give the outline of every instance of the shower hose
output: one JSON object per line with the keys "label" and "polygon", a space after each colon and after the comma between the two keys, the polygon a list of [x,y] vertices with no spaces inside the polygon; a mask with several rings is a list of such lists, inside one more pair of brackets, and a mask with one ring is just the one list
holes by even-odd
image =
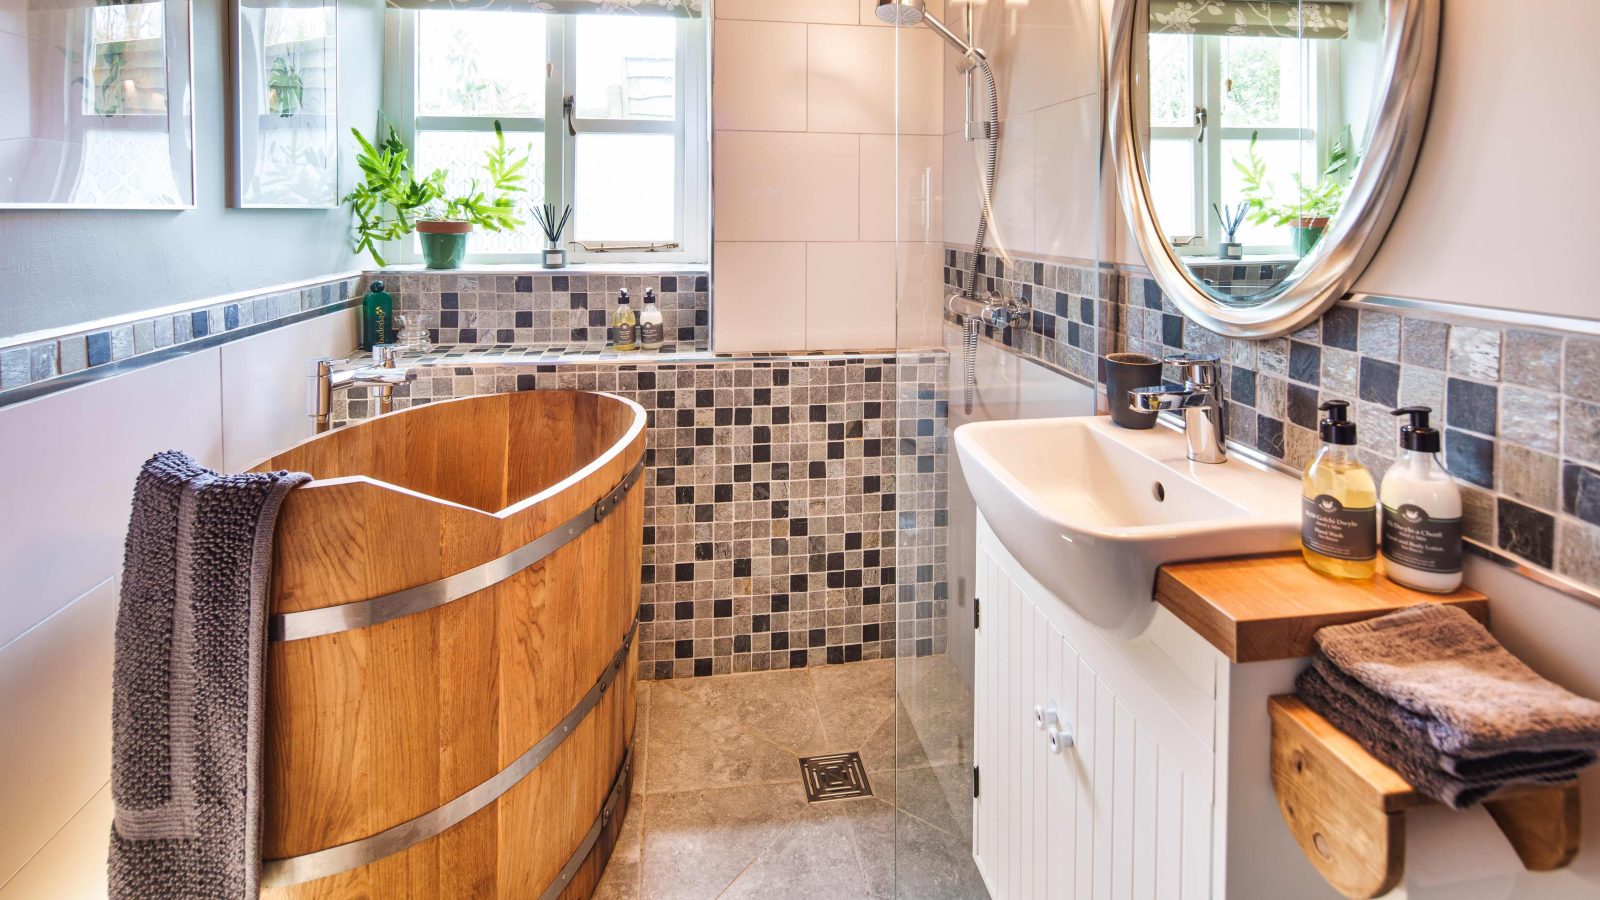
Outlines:
{"label": "shower hose", "polygon": [[[997,166],[998,138],[998,104],[996,82],[987,61],[980,55],[975,55],[977,66],[984,80],[988,112],[986,142],[986,160],[981,173],[981,200],[975,241],[966,279],[961,292],[964,298],[976,301],[978,297],[978,270],[986,239]],[[979,331],[982,324],[976,316],[968,315],[963,318],[963,361],[965,392],[964,409],[969,414],[973,411],[975,399],[976,361]]]}

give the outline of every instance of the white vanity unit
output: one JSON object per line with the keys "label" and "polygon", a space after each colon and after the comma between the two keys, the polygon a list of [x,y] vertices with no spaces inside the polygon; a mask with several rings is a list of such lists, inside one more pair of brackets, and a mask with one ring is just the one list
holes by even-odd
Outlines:
{"label": "white vanity unit", "polygon": [[[1118,430],[1101,417],[970,424],[955,434],[961,462],[982,514],[978,529],[974,760],[978,771],[973,853],[994,898],[1076,897],[1279,899],[1339,897],[1306,858],[1278,810],[1271,781],[1268,697],[1291,691],[1317,626],[1377,615],[1427,598],[1390,583],[1348,584],[1322,579],[1284,551],[1296,545],[1299,494],[1295,480],[1238,459],[1219,465],[1189,463],[1182,434],[1162,427],[1143,432]],[[1480,611],[1487,606],[1481,595],[1465,592],[1445,599]],[[1264,553],[1252,561],[1179,562]]]}

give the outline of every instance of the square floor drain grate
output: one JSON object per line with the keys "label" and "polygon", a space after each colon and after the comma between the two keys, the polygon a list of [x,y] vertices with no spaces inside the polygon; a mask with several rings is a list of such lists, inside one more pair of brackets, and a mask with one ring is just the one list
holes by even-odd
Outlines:
{"label": "square floor drain grate", "polygon": [[799,759],[807,800],[812,803],[833,800],[871,796],[872,791],[859,754],[855,752],[808,757]]}

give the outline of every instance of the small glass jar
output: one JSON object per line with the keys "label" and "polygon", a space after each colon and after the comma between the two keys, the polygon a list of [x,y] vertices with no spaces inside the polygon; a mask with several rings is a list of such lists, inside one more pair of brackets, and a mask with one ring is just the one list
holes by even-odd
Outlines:
{"label": "small glass jar", "polygon": [[410,353],[425,353],[432,349],[432,345],[429,334],[429,317],[423,313],[406,313],[395,317],[399,328],[396,345],[401,352]]}

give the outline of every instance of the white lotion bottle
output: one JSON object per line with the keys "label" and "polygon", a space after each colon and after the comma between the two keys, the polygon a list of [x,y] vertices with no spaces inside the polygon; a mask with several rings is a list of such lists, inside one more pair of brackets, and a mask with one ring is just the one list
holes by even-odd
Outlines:
{"label": "white lotion bottle", "polygon": [[639,348],[646,350],[658,350],[664,345],[664,316],[657,303],[655,289],[647,288],[644,295],[644,305],[639,317]]}
{"label": "white lotion bottle", "polygon": [[1429,425],[1430,408],[1417,406],[1393,410],[1393,416],[1410,416],[1410,421],[1400,429],[1401,456],[1387,472],[1381,485],[1380,500],[1383,512],[1382,545],[1386,576],[1391,580],[1417,590],[1447,594],[1460,586],[1462,579],[1462,503],[1460,489],[1438,460],[1442,435]]}

